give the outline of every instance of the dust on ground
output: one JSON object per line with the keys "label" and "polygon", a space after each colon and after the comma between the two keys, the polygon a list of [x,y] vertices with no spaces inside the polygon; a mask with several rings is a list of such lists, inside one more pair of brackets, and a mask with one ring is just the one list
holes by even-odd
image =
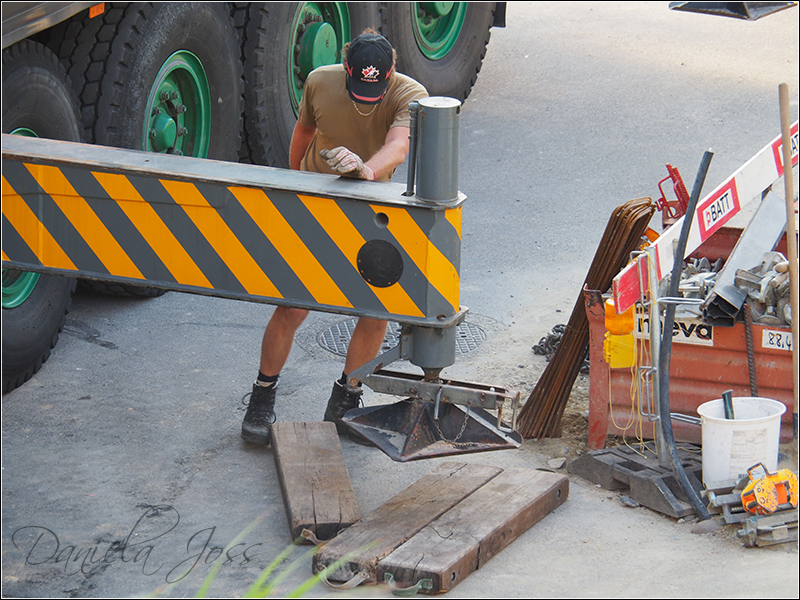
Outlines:
{"label": "dust on ground", "polygon": [[566,458],[565,467],[578,456],[588,451],[589,384],[589,375],[579,374],[574,385],[560,422],[558,436],[551,438],[535,438],[529,441],[535,444],[541,454],[548,456],[552,459]]}

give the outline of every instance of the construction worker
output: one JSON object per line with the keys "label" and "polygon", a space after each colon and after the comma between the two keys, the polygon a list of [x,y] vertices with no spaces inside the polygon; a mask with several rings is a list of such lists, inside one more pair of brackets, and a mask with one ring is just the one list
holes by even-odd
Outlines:
{"label": "construction worker", "polygon": [[[396,53],[388,40],[368,29],[344,47],[345,63],[316,68],[307,78],[290,147],[290,165],[291,169],[333,174],[365,180],[389,181],[397,167],[404,161],[409,149],[409,103],[428,96],[426,89],[412,78],[395,72]],[[242,438],[250,443],[269,444],[271,439],[271,425],[275,420],[274,407],[278,377],[288,357],[296,331],[308,314],[307,310],[277,306],[266,328],[262,341],[259,374],[251,392],[242,427]],[[381,347],[388,324],[384,321],[362,317],[358,321],[351,338],[341,379],[335,382],[324,416],[324,421],[333,421],[341,435],[348,430],[340,421],[347,411],[358,406],[362,392],[361,387],[349,387],[346,374],[374,359]],[[356,441],[364,442],[363,438],[351,436]]]}

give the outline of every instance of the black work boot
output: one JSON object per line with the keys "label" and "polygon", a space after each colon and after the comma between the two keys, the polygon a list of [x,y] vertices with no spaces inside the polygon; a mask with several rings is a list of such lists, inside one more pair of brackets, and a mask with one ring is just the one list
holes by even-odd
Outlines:
{"label": "black work boot", "polygon": [[241,436],[245,441],[256,444],[269,445],[271,441],[271,424],[276,421],[274,407],[277,384],[265,387],[255,383],[251,393],[245,395],[244,399],[250,396],[249,401],[242,425]]}
{"label": "black work boot", "polygon": [[334,386],[324,416],[324,421],[334,422],[340,435],[346,434],[349,430],[340,420],[350,409],[357,408],[360,404],[361,396],[363,392],[360,388],[351,388],[347,387],[338,381],[334,381]]}
{"label": "black work boot", "polygon": [[361,403],[361,396],[363,392],[360,388],[350,388],[335,380],[332,393],[327,405],[323,421],[335,422],[339,435],[346,435],[353,441],[360,444],[370,446],[374,445],[371,441],[354,431],[349,429],[341,420],[350,409],[357,408]]}

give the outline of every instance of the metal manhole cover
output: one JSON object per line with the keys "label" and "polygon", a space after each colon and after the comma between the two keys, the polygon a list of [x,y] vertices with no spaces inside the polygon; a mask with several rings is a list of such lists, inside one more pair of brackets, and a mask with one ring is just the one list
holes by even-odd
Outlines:
{"label": "metal manhole cover", "polygon": [[[318,337],[318,342],[322,348],[341,356],[346,356],[348,346],[358,319],[353,318],[336,324],[320,333]],[[482,344],[486,337],[485,331],[475,324],[464,322],[456,326],[456,355],[465,354],[476,349]],[[397,346],[402,326],[396,322],[389,322],[386,335],[380,352],[385,352]]]}

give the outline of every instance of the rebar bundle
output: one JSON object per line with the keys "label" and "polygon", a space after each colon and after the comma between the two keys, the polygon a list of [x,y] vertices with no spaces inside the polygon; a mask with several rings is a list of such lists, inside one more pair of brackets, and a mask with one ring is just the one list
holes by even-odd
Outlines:
{"label": "rebar bundle", "polygon": [[[567,404],[571,391],[584,359],[589,337],[589,323],[586,315],[583,291],[580,289],[576,303],[557,349],[522,409],[519,418],[519,432],[525,438],[553,437],[557,435],[560,421]],[[617,207],[610,218],[582,288],[605,291],[610,288],[613,278],[629,261],[631,252],[637,249],[655,211],[655,206],[650,198],[638,198]]]}

